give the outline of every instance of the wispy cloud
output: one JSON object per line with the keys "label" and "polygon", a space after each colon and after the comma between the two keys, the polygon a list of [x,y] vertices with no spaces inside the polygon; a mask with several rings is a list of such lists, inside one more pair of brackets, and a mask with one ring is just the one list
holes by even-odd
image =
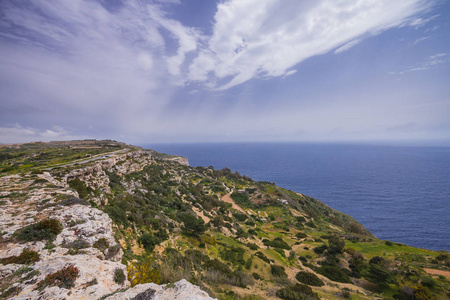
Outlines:
{"label": "wispy cloud", "polygon": [[333,52],[336,54],[338,54],[344,52],[348,50],[360,42],[360,40],[358,39],[351,41],[340,47]]}
{"label": "wispy cloud", "polygon": [[422,62],[418,64],[409,67],[401,71],[394,71],[390,72],[390,74],[395,75],[395,74],[402,75],[406,73],[420,71],[429,70],[437,67],[441,65],[450,63],[450,53],[437,53],[439,54],[432,55],[428,57]]}
{"label": "wispy cloud", "polygon": [[189,80],[204,82],[216,89],[222,90],[235,86],[255,77],[273,77],[285,75],[288,70],[309,57],[322,54],[341,46],[335,53],[343,52],[357,43],[360,37],[379,33],[390,28],[402,25],[420,26],[425,20],[410,21],[410,17],[428,7],[423,1],[412,0],[400,1],[344,1],[338,2],[329,0],[315,1],[317,0],[301,1],[292,0],[278,1],[232,0],[219,4],[215,20],[213,34],[190,66]]}
{"label": "wispy cloud", "polygon": [[48,141],[62,139],[72,139],[85,138],[81,136],[75,136],[71,135],[63,128],[59,126],[54,126],[50,128],[45,129],[41,129],[29,127],[23,127],[18,124],[8,127],[0,127],[0,143],[17,143],[29,141]]}

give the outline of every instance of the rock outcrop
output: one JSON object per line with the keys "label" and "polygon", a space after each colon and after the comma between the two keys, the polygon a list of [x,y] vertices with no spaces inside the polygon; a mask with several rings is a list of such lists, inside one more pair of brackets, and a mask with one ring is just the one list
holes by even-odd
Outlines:
{"label": "rock outcrop", "polygon": [[216,298],[211,298],[207,293],[203,291],[197,286],[193,285],[186,280],[182,279],[174,284],[159,285],[152,283],[136,285],[135,287],[131,288],[124,292],[118,293],[112,296],[105,298],[105,300],[213,300]]}

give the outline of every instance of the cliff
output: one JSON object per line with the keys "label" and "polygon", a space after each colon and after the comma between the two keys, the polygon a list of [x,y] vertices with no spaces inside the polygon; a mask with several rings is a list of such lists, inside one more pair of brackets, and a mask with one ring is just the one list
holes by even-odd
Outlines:
{"label": "cliff", "polygon": [[351,297],[362,299],[390,298],[401,299],[446,299],[450,266],[448,253],[417,249],[393,242],[378,240],[353,218],[332,209],[313,198],[281,188],[269,182],[257,182],[226,169],[190,167],[186,158],[168,155],[112,141],[63,142],[25,144],[0,149],[0,162],[0,297],[18,299],[304,299]]}

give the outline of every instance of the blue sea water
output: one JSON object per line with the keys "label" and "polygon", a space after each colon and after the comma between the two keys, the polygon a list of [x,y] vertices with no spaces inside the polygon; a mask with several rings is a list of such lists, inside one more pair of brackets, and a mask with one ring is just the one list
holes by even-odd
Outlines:
{"label": "blue sea water", "polygon": [[253,143],[249,144],[228,143],[224,144],[161,144],[141,145],[161,152],[188,157],[191,166],[214,166],[217,170],[226,167],[259,181],[263,180],[273,182],[280,186],[318,199],[330,206],[353,217],[379,238],[407,244],[411,246],[436,250],[450,250],[450,148],[442,147],[403,147],[352,145],[269,143]]}

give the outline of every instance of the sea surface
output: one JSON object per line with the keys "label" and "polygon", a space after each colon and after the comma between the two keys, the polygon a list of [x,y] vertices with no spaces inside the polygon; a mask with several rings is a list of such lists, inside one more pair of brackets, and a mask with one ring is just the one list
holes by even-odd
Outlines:
{"label": "sea surface", "polygon": [[279,186],[316,198],[333,208],[352,216],[380,239],[389,240],[421,248],[450,251],[450,147],[417,147],[315,144],[267,143],[253,143],[247,144],[227,143],[225,144],[150,144],[141,146],[165,153],[188,157],[191,166],[213,166],[216,170],[226,167],[257,180],[274,182]]}

